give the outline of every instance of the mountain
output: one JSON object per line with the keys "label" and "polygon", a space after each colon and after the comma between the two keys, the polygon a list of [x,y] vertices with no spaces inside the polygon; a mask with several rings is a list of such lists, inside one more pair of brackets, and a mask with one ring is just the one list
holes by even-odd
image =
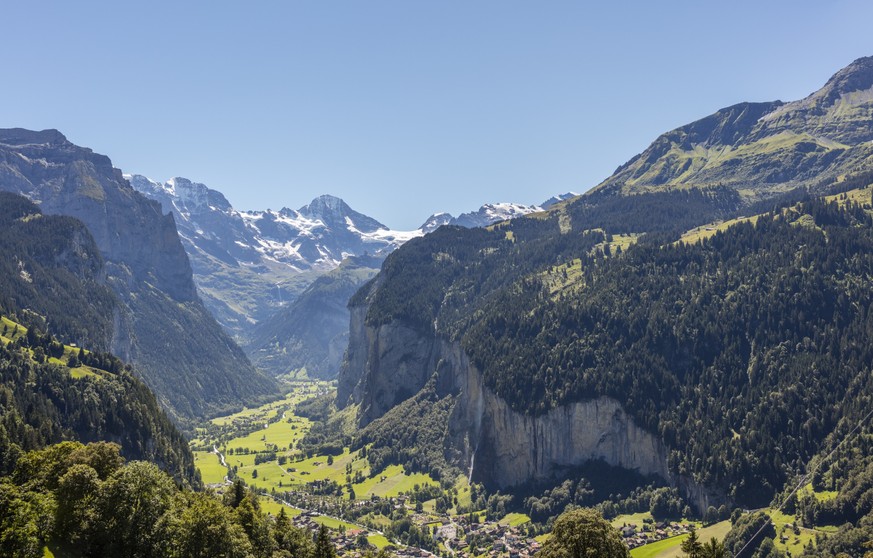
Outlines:
{"label": "mountain", "polygon": [[256,367],[274,375],[302,371],[310,378],[336,378],[348,342],[349,312],[347,306],[349,299],[359,288],[377,273],[382,263],[382,258],[371,256],[356,256],[347,258],[336,268],[315,279],[292,303],[281,308],[272,316],[256,325],[251,334],[252,341],[247,345],[249,355]]}
{"label": "mountain", "polygon": [[198,289],[206,305],[220,323],[238,339],[246,340],[254,325],[270,317],[285,304],[293,300],[318,276],[337,267],[349,255],[386,254],[407,240],[422,233],[390,230],[379,222],[352,209],[341,199],[327,195],[321,196],[297,210],[285,208],[278,211],[239,211],[233,208],[221,193],[184,178],[174,178],[162,184],[140,175],[129,175],[131,185],[146,196],[160,202],[163,211],[174,215],[185,250],[189,255]]}
{"label": "mountain", "polygon": [[[237,338],[258,368],[274,375],[305,370],[311,377],[334,377],[338,371],[347,339],[349,315],[346,305],[351,294],[376,272],[385,256],[405,242],[447,225],[478,227],[539,211],[543,208],[511,203],[486,204],[476,211],[454,217],[446,213],[435,214],[415,231],[396,231],[350,208],[343,200],[325,194],[297,210],[240,211],[233,208],[222,193],[179,176],[162,184],[140,175],[125,175],[136,190],[161,204],[162,211],[172,214],[191,262],[196,286],[205,304],[224,328]],[[348,257],[353,258],[346,267],[340,264]]]}
{"label": "mountain", "polygon": [[541,204],[542,209],[548,209],[560,202],[573,198],[580,195],[574,192],[567,192],[567,193],[554,196],[550,198]]}
{"label": "mountain", "polygon": [[[539,206],[529,206],[512,203],[489,203],[484,205],[474,212],[461,213],[458,217],[452,218],[442,224],[455,225],[468,228],[484,227],[499,222],[515,218],[532,213],[542,211],[543,208]],[[427,222],[431,222],[435,217],[431,217]]]}
{"label": "mountain", "polygon": [[833,76],[822,89],[799,101],[789,102],[741,103],[721,110],[710,116],[668,132],[658,138],[642,153],[633,158],[597,187],[594,191],[632,193],[648,192],[674,188],[727,186],[739,192],[745,199],[767,198],[795,188],[815,188],[822,184],[830,184],[846,173],[868,168],[873,148],[873,127],[873,56],[857,60]]}
{"label": "mountain", "polygon": [[0,261],[0,390],[0,475],[9,473],[22,453],[63,441],[97,442],[106,441],[118,443],[125,458],[154,461],[180,481],[185,480],[196,485],[193,458],[186,441],[159,406],[153,394],[116,357],[104,352],[111,335],[114,311],[120,303],[106,285],[102,257],[85,225],[71,217],[43,215],[36,205],[20,196],[0,191],[0,235],[4,240],[4,257]]}
{"label": "mountain", "polygon": [[[873,126],[873,99],[867,100],[869,59],[862,59],[834,76],[823,90],[798,103],[741,104],[664,135],[590,193],[557,203],[534,218],[523,217],[485,229],[444,227],[389,254],[379,274],[352,297],[349,349],[339,379],[337,405],[353,408],[360,428],[356,444],[367,445],[370,464],[404,463],[420,469],[461,471],[494,489],[511,490],[533,483],[556,482],[594,460],[659,479],[677,488],[699,512],[726,503],[760,508],[803,470],[837,432],[861,417],[872,390],[868,349],[873,237],[869,133]],[[809,196],[837,193],[826,200]]]}
{"label": "mountain", "polygon": [[231,409],[274,392],[274,382],[256,373],[243,353],[213,319],[198,297],[188,258],[178,236],[172,215],[163,215],[158,204],[145,198],[133,189],[107,157],[70,143],[60,132],[53,130],[38,132],[19,129],[0,130],[0,190],[23,195],[37,203],[45,214],[68,215],[81,221],[87,226],[104,262],[104,282],[119,302],[112,313],[111,335],[102,334],[86,341],[105,347],[134,365],[145,381],[177,418],[203,416]]}
{"label": "mountain", "polygon": [[[290,304],[281,308],[271,317],[255,326],[245,346],[250,357],[258,368],[274,375],[305,370],[309,377],[331,379],[337,376],[348,343],[350,314],[347,305],[352,295],[379,271],[385,255],[350,257],[337,268],[317,278]],[[475,227],[484,226],[541,210],[536,206],[503,203],[483,205],[477,212],[465,213],[456,218],[446,213],[434,214],[418,230],[426,234],[444,225]]]}

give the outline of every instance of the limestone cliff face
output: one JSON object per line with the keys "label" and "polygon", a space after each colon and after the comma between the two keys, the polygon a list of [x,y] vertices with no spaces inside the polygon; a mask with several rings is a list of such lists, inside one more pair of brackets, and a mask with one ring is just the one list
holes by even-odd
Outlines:
{"label": "limestone cliff face", "polygon": [[197,294],[189,261],[180,240],[172,215],[164,215],[158,202],[147,199],[133,189],[107,157],[73,144],[56,130],[36,131],[9,129],[0,131],[0,190],[21,194],[38,204],[44,213],[72,216],[86,224],[105,262],[105,281],[120,302],[113,315],[112,352],[136,365],[144,380],[174,415],[187,417],[207,415],[233,408],[273,391],[274,384],[254,370],[243,353],[222,330],[206,310]]}
{"label": "limestone cliff face", "polygon": [[351,307],[350,328],[350,339],[345,361],[340,373],[337,400],[342,405],[351,402],[360,403],[360,423],[366,424],[380,417],[393,407],[418,392],[433,373],[444,351],[443,343],[435,339],[427,338],[410,328],[398,323],[387,324],[374,329],[365,324],[367,306]]}
{"label": "limestone cliff face", "polygon": [[657,437],[637,425],[616,400],[606,397],[564,405],[539,416],[525,415],[514,410],[483,383],[482,375],[471,363],[459,344],[422,334],[398,322],[372,327],[366,324],[367,305],[351,307],[351,326],[349,347],[339,381],[338,401],[340,405],[360,404],[359,421],[362,426],[378,419],[393,407],[416,393],[436,374],[441,394],[453,393],[457,397],[447,428],[445,452],[449,461],[467,471],[472,479],[503,489],[532,481],[550,479],[565,470],[592,460],[598,460],[647,475],[656,475],[676,486],[701,510],[724,501],[724,496],[671,473],[667,466],[667,449]]}

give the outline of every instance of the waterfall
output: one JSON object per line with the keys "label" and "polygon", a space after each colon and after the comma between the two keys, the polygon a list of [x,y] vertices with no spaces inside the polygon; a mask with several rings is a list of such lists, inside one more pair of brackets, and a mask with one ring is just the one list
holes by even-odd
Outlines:
{"label": "waterfall", "polygon": [[474,468],[475,457],[478,450],[479,445],[479,441],[477,439],[477,443],[471,455],[470,463],[469,467],[468,476],[468,483],[472,482],[472,476]]}

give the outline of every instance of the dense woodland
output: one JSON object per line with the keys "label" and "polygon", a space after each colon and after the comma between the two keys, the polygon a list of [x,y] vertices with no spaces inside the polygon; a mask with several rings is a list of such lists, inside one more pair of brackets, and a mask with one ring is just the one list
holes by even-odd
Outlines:
{"label": "dense woodland", "polygon": [[130,459],[148,460],[158,464],[179,481],[198,486],[199,482],[187,442],[159,406],[150,390],[113,356],[103,353],[82,353],[69,359],[93,368],[96,372],[77,378],[73,377],[68,366],[46,361],[61,345],[48,336],[39,336],[32,327],[28,333],[7,346],[0,348],[0,474],[9,473],[22,453],[66,440],[90,441],[112,441],[120,444],[122,455]]}
{"label": "dense woodland", "polygon": [[237,482],[222,500],[212,494],[180,489],[169,476],[153,464],[143,461],[124,462],[116,444],[65,442],[22,455],[10,476],[0,478],[0,547],[4,556],[42,556],[45,544],[67,556],[98,557],[199,557],[222,556],[230,558],[333,558],[336,553],[324,530],[314,542],[309,533],[295,528],[284,511],[274,518],[262,513],[257,497]]}
{"label": "dense woodland", "polygon": [[17,309],[27,309],[29,320],[37,322],[43,330],[48,330],[63,341],[85,344],[98,350],[108,350],[113,330],[112,320],[117,304],[111,292],[102,282],[103,260],[90,234],[81,222],[69,217],[42,215],[38,207],[24,197],[0,191],[0,238],[3,244],[4,257],[0,259],[0,312],[9,313]]}

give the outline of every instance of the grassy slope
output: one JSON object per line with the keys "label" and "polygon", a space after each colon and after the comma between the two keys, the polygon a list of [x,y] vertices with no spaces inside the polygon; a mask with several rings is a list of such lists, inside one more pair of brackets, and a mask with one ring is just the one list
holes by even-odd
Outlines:
{"label": "grassy slope", "polygon": [[[684,534],[631,550],[631,554],[632,558],[678,558],[684,555],[679,548],[681,543],[688,535]],[[723,540],[726,534],[730,531],[731,525],[730,521],[724,521],[698,529],[698,536],[701,541],[708,541],[714,537],[719,540]]]}
{"label": "grassy slope", "polygon": [[[0,317],[0,332],[2,332],[4,325],[7,329],[7,335],[0,334],[0,340],[4,345],[10,343],[27,334],[27,328],[5,317]],[[70,373],[73,378],[82,378],[87,376],[96,377],[100,377],[107,372],[87,366],[80,366],[69,369]],[[73,347],[68,345],[64,345],[64,352],[61,358],[55,358],[51,357],[47,358],[47,362],[63,366],[67,366],[68,361],[75,351],[78,355],[79,348]],[[32,354],[32,351],[28,350]]]}

